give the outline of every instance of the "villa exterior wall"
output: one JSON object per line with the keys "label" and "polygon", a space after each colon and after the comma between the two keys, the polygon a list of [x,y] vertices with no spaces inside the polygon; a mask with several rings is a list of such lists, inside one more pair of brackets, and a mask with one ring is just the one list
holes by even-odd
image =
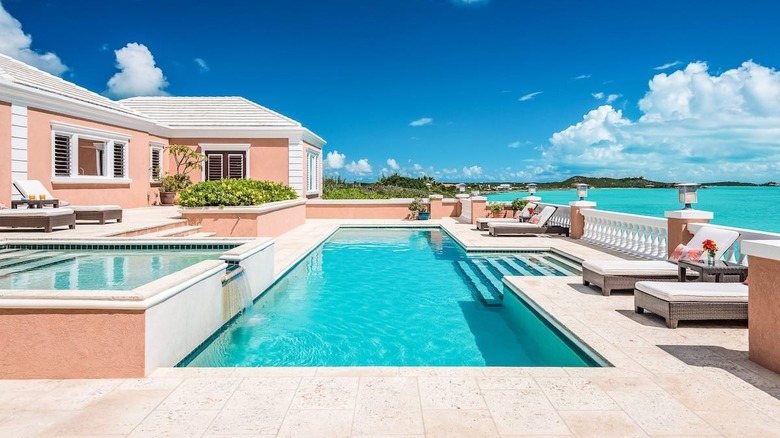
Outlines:
{"label": "villa exterior wall", "polygon": [[[190,146],[199,152],[203,152],[198,145],[205,144],[223,144],[228,145],[249,144],[247,175],[251,179],[272,181],[284,184],[289,184],[288,143],[288,138],[170,138],[168,144],[181,144]],[[203,178],[203,172],[193,171],[190,175],[193,182],[200,182]],[[171,157],[166,157],[168,167],[172,172],[176,169]]]}
{"label": "villa exterior wall", "polygon": [[[150,139],[155,138],[159,141],[159,137],[152,137],[148,133],[49,112],[35,108],[28,108],[28,156],[27,169],[28,179],[39,180],[57,199],[66,200],[72,204],[86,205],[105,204],[117,204],[125,208],[148,206],[147,196],[150,190]],[[131,182],[126,182],[52,183],[53,172],[52,165],[52,121],[80,127],[108,131],[130,136],[127,157],[127,177]]]}
{"label": "villa exterior wall", "polygon": [[0,176],[0,202],[10,207],[12,180],[12,176],[11,168],[12,164],[11,151],[11,104],[6,102],[0,102]]}
{"label": "villa exterior wall", "polygon": [[301,199],[277,202],[267,204],[257,207],[195,208],[186,208],[182,210],[182,217],[187,220],[188,224],[200,226],[202,232],[213,232],[218,237],[277,237],[305,223],[307,216],[306,200]]}
{"label": "villa exterior wall", "polygon": [[[405,219],[410,218],[410,212],[408,206],[412,199],[364,200],[320,200],[310,200],[306,207],[306,217],[310,219]],[[440,219],[444,217],[457,217],[458,211],[458,203],[450,201],[444,202],[439,199],[433,201],[431,219]]]}
{"label": "villa exterior wall", "polygon": [[9,379],[48,378],[110,378],[139,377],[144,375],[144,311],[78,310],[0,309],[0,332],[3,340],[24,340],[24,342],[2,342],[0,350],[0,378]]}

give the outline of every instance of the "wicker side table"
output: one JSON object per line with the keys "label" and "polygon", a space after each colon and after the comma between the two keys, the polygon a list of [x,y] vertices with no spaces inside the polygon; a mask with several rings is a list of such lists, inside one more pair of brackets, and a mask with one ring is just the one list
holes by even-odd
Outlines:
{"label": "wicker side table", "polygon": [[686,281],[686,271],[690,269],[699,273],[699,281],[704,282],[709,276],[714,276],[714,282],[723,282],[724,276],[738,275],[740,283],[746,279],[748,271],[748,267],[740,264],[719,260],[715,261],[714,265],[708,265],[706,261],[690,260],[681,260],[677,262],[679,271],[678,276],[678,280],[682,282]]}

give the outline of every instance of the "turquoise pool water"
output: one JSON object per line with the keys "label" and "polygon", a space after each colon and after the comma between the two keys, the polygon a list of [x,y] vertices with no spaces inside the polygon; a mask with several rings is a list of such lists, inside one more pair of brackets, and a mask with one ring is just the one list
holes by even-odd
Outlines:
{"label": "turquoise pool water", "polygon": [[439,230],[359,229],[342,229],[317,248],[258,299],[253,306],[229,324],[183,365],[212,367],[309,366],[596,366],[596,362],[553,329],[512,293],[506,293],[501,301],[502,286],[495,281],[506,270],[544,273],[548,275],[573,275],[578,266],[546,253],[523,253],[469,257],[455,242]]}
{"label": "turquoise pool water", "polygon": [[225,249],[139,249],[123,250],[70,248],[66,250],[38,245],[34,248],[14,247],[0,248],[0,289],[35,290],[129,290],[143,285],[202,261],[218,259]]}
{"label": "turquoise pool water", "polygon": [[[694,205],[696,209],[714,212],[714,224],[774,232],[780,232],[780,201],[780,187],[712,187],[698,190],[698,203]],[[678,203],[677,189],[662,189],[589,189],[587,200],[597,202],[597,209],[657,217],[663,217],[664,211],[681,209],[682,205]],[[541,191],[536,193],[545,202],[567,205],[577,199],[574,189],[560,191]],[[528,192],[506,192],[487,195],[488,201],[507,201],[528,196]]]}

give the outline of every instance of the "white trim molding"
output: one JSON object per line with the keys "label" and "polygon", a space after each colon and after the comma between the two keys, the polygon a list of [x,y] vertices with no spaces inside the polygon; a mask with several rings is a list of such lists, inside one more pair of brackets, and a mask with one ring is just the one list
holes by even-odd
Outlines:
{"label": "white trim molding", "polygon": [[[28,179],[28,110],[27,106],[11,103],[11,180],[24,180]],[[21,196],[12,190],[12,198],[16,199]]]}
{"label": "white trim molding", "polygon": [[304,143],[301,137],[288,137],[288,185],[295,190],[298,196],[303,196],[304,194],[303,168],[304,164]]}

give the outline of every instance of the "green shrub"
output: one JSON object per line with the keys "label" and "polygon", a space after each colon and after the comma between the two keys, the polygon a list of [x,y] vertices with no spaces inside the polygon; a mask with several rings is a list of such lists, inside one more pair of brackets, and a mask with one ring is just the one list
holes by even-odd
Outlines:
{"label": "green shrub", "polygon": [[186,189],[179,192],[179,205],[186,207],[225,206],[248,206],[259,205],[271,202],[296,199],[298,197],[293,188],[275,182],[260,180],[236,179],[221,179],[223,180],[206,181],[195,184]]}

